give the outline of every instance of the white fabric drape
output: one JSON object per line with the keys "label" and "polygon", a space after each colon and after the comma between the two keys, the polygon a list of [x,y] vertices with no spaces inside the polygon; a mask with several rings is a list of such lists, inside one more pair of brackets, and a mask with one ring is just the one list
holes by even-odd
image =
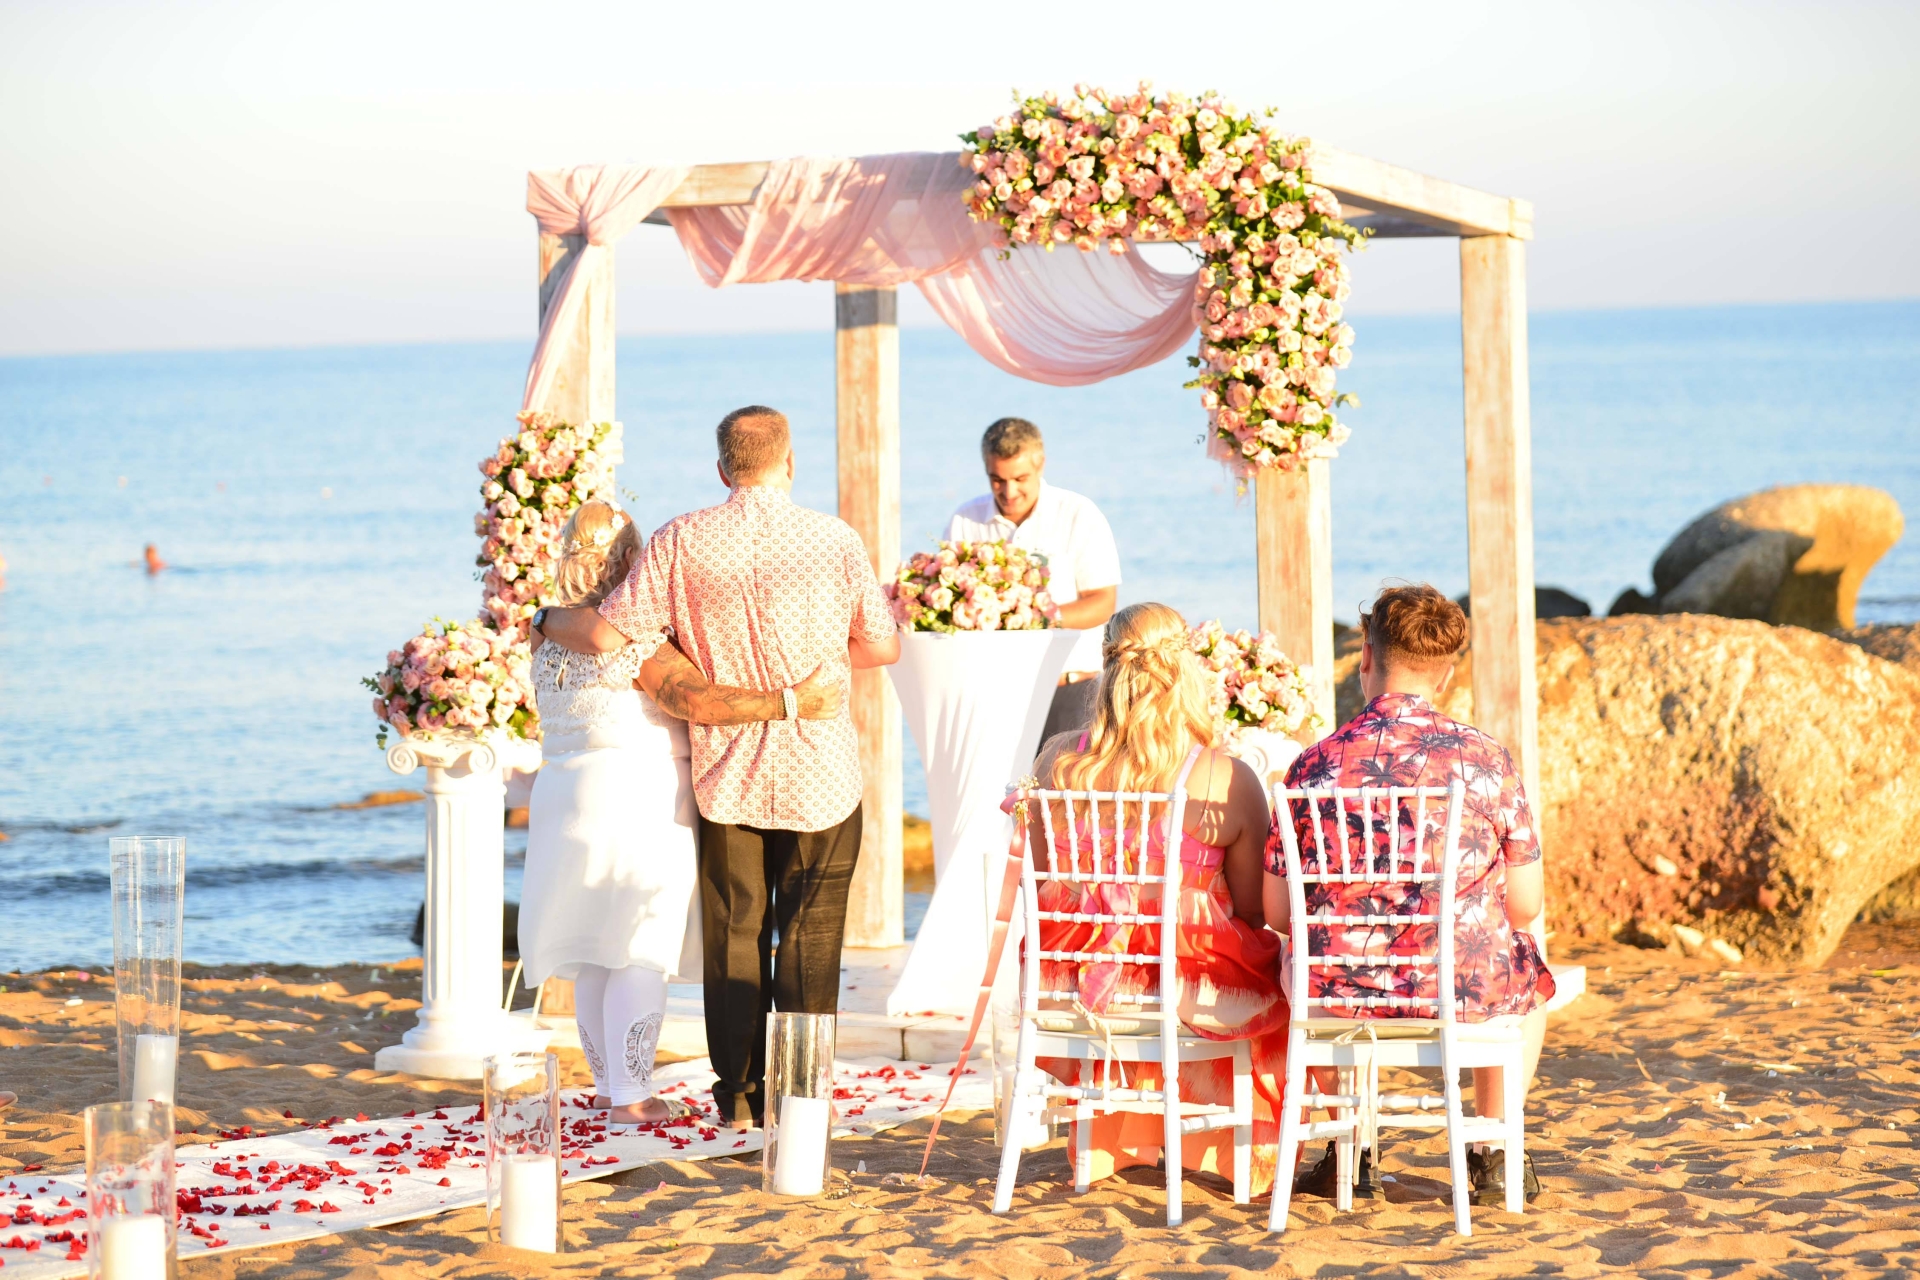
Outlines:
{"label": "white fabric drape", "polygon": [[996,229],[970,218],[963,195],[974,176],[955,153],[904,153],[846,159],[795,159],[772,163],[751,205],[668,210],[668,215],[701,278],[712,286],[785,280],[828,280],[879,287],[916,283],[935,311],[983,357],[1011,374],[1054,385],[1085,385],[1157,362],[1181,347],[1196,331],[1192,302],[1198,273],[1165,273],[1137,255],[1025,246],[1003,255]]}
{"label": "white fabric drape", "polygon": [[564,342],[555,335],[571,335],[583,293],[581,286],[607,247],[642,220],[678,187],[688,171],[682,167],[643,167],[602,165],[529,172],[527,206],[545,234],[584,236],[587,242],[562,269],[564,277],[554,285],[551,301],[545,312],[523,393],[523,410],[540,409],[550,392]]}
{"label": "white fabric drape", "polygon": [[1000,809],[1007,785],[1030,773],[1053,691],[1078,633],[1065,630],[1023,632],[903,633],[900,662],[887,668],[926,770],[936,873],[935,894],[887,1007],[888,1014],[971,1011],[986,958],[989,912],[985,871],[990,856],[997,867],[1011,835],[1011,819]]}

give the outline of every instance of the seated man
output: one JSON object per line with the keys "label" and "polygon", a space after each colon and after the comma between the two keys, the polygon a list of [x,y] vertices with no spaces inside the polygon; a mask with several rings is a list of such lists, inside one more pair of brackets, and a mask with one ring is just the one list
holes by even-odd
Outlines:
{"label": "seated man", "polygon": [[1095,683],[1101,669],[1101,630],[1115,613],[1121,568],[1109,523],[1090,499],[1048,484],[1042,479],[1046,460],[1041,432],[1030,421],[1004,417],[990,425],[982,440],[982,454],[991,492],[963,504],[952,516],[944,538],[949,541],[1002,541],[1047,556],[1051,573],[1049,592],[1059,608],[1053,625],[1083,632],[1064,669],[1040,738],[1043,744],[1059,733],[1088,727],[1093,720]]}
{"label": "seated man", "polygon": [[[1457,777],[1467,784],[1461,824],[1456,933],[1456,987],[1467,1021],[1524,1014],[1525,1072],[1530,1083],[1543,1045],[1546,1002],[1555,992],[1537,931],[1544,901],[1541,853],[1521,779],[1507,750],[1475,727],[1445,717],[1433,705],[1451,684],[1456,656],[1467,640],[1469,626],[1462,610],[1430,585],[1385,588],[1361,620],[1364,636],[1360,672],[1367,704],[1353,719],[1299,756],[1287,773],[1287,787],[1449,786]],[[1396,905],[1382,898],[1423,893],[1422,885],[1312,885],[1305,894],[1308,914],[1388,913]],[[1263,906],[1269,927],[1286,934],[1291,915],[1278,813],[1268,842]],[[1343,972],[1312,971],[1310,996],[1402,994],[1382,969],[1361,967]],[[1475,1205],[1502,1205],[1505,1193],[1503,1161],[1477,1149],[1469,1153]],[[1478,1115],[1504,1117],[1500,1068],[1474,1070],[1474,1103]],[[1296,1193],[1333,1196],[1335,1167],[1331,1143],[1325,1159],[1295,1182]],[[1291,815],[1305,862],[1314,843],[1311,812],[1303,802],[1293,802]],[[1365,954],[1366,935],[1353,929],[1350,949],[1340,927],[1331,927],[1330,954]],[[1378,1197],[1371,1152],[1362,1151],[1355,1196]],[[1353,1009],[1345,1017],[1429,1016],[1423,1010]],[[1525,1166],[1525,1196],[1530,1202],[1539,1191],[1529,1154]],[[1425,970],[1421,996],[1432,996],[1434,973]],[[1337,1087],[1329,1070],[1319,1088],[1330,1093]]]}

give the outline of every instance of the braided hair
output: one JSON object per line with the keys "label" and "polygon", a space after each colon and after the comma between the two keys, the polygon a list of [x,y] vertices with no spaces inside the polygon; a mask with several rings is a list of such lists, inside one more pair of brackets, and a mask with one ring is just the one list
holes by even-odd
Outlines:
{"label": "braided hair", "polygon": [[597,498],[579,506],[562,529],[560,555],[554,571],[553,603],[563,606],[595,606],[626,576],[640,547],[638,530],[626,513]]}
{"label": "braided hair", "polygon": [[1169,606],[1148,602],[1126,606],[1109,619],[1104,632],[1103,666],[1095,701],[1095,717],[1082,749],[1079,743],[1058,755],[1051,770],[1051,784],[1064,789],[1138,791],[1170,787],[1193,745],[1210,745],[1215,734],[1207,693],[1184,618]]}

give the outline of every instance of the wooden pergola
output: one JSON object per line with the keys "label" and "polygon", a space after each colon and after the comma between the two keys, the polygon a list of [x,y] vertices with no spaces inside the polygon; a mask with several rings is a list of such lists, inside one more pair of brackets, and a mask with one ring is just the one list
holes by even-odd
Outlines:
{"label": "wooden pergola", "polygon": [[[1315,181],[1337,193],[1349,220],[1379,238],[1454,237],[1460,240],[1465,439],[1475,722],[1516,753],[1528,789],[1538,796],[1533,558],[1524,242],[1531,238],[1532,206],[1524,200],[1493,195],[1342,151],[1315,146],[1310,167]],[[899,348],[895,289],[836,285],[838,513],[860,533],[884,582],[900,561]],[[1333,724],[1333,606],[1329,461],[1315,460],[1301,470],[1260,476],[1256,483],[1258,622],[1314,673],[1317,708]],[[848,946],[892,946],[902,942],[902,730],[897,704],[884,671],[855,672],[852,705],[866,777],[864,842],[847,923]],[[573,334],[555,335],[565,343],[547,409],[573,422],[616,421],[614,261],[610,248],[593,266]],[[697,166],[661,205],[663,209],[750,204],[769,167],[767,161]],[[541,234],[538,255],[541,320],[552,302],[556,272],[584,248],[585,237]],[[663,210],[644,221],[667,225]]]}

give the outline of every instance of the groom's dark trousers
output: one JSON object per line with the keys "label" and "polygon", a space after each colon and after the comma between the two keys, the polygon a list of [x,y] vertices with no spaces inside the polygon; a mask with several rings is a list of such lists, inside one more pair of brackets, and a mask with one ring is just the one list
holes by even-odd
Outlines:
{"label": "groom's dark trousers", "polygon": [[[699,850],[703,937],[705,1020],[709,1054],[717,1078],[713,1091],[722,1123],[762,1122],[768,1012],[836,1013],[847,902],[861,842],[862,812],[858,805],[844,821],[821,831],[801,832],[699,821]],[[771,944],[776,927],[779,935],[777,952]]]}

